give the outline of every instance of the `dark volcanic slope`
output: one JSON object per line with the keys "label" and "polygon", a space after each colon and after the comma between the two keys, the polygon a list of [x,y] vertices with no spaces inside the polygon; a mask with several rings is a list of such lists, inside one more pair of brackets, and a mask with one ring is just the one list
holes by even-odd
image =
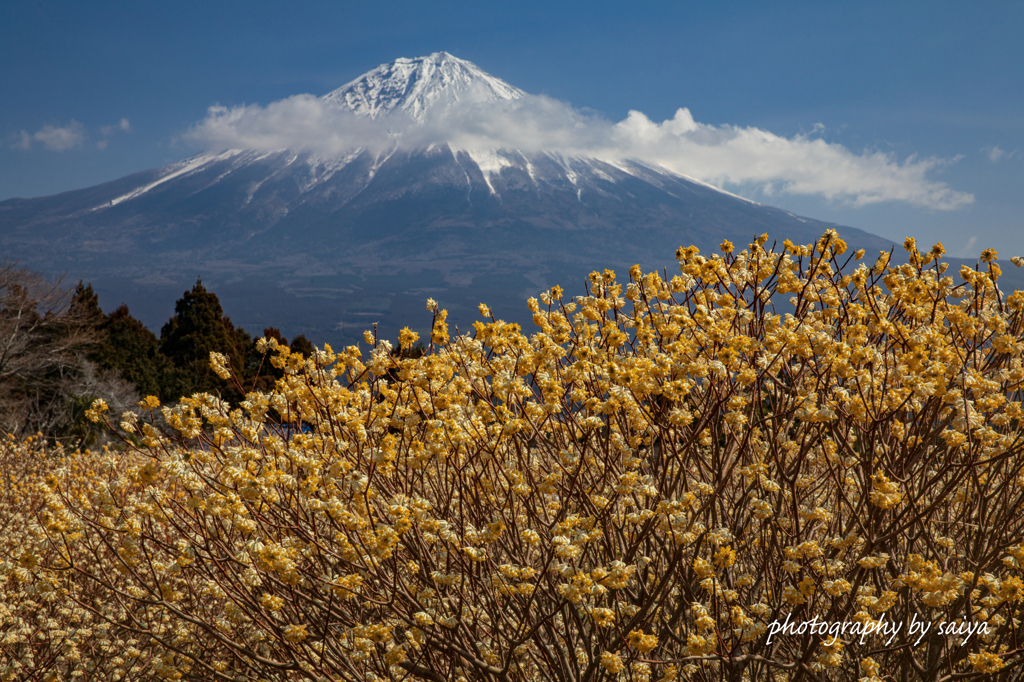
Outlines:
{"label": "dark volcanic slope", "polygon": [[507,319],[527,319],[524,299],[555,283],[577,293],[587,272],[606,267],[622,269],[632,264],[675,271],[674,250],[684,244],[712,250],[724,237],[744,245],[757,233],[807,244],[831,226],[853,246],[876,251],[890,248],[891,243],[862,231],[801,218],[641,164],[508,151],[472,155],[442,146],[420,151],[374,155],[362,150],[338,160],[285,151],[208,154],[87,189],[36,199],[0,202],[0,252],[36,268],[94,282],[107,309],[124,301],[154,329],[169,316],[174,300],[200,276],[219,295],[235,321],[255,333],[270,325],[332,343],[352,339],[376,321],[390,337],[401,325],[422,328],[430,323],[423,301],[432,296],[451,311],[452,320],[465,328],[474,317],[477,303],[486,302]]}

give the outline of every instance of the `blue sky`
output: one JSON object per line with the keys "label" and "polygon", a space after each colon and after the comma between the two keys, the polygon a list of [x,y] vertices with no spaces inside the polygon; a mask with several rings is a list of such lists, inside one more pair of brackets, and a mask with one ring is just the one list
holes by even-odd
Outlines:
{"label": "blue sky", "polygon": [[177,160],[200,150],[188,131],[205,119],[209,106],[266,105],[301,93],[324,94],[383,62],[446,50],[527,91],[569,104],[575,111],[614,123],[636,110],[656,124],[673,118],[682,106],[709,130],[743,130],[789,142],[821,140],[861,160],[882,153],[894,178],[907,169],[921,176],[911,182],[944,189],[955,201],[889,198],[862,206],[856,191],[786,191],[787,175],[776,181],[749,180],[724,183],[731,191],[808,216],[859,227],[896,240],[912,234],[921,242],[942,241],[952,255],[976,255],[983,246],[995,246],[1007,257],[1024,251],[1024,2],[762,2],[377,2],[278,2],[76,3],[7,1],[0,9],[0,199],[45,195],[95,184]]}

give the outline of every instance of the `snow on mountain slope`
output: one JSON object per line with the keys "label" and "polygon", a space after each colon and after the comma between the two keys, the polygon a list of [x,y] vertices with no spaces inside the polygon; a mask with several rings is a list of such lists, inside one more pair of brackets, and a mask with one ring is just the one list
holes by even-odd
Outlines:
{"label": "snow on mountain slope", "polygon": [[[115,206],[121,203],[135,198],[151,190],[164,183],[181,176],[186,175],[211,163],[231,158],[243,153],[243,150],[230,150],[217,154],[204,153],[164,167],[167,172],[158,179],[140,187],[126,194],[111,199],[106,206]],[[98,206],[96,210],[104,207]]]}
{"label": "snow on mountain slope", "polygon": [[[372,154],[358,147],[342,157],[323,157],[313,154],[281,150],[277,152],[234,150],[218,153],[205,153],[162,168],[158,178],[92,207],[90,211],[100,211],[139,199],[152,192],[165,189],[175,180],[187,182],[189,196],[221,186],[236,184],[238,175],[256,176],[249,180],[245,199],[239,207],[249,206],[269,182],[278,192],[280,182],[285,179],[296,192],[295,202],[315,201],[324,192],[331,193],[332,179],[344,169],[352,167],[346,183],[364,187],[369,185],[383,165],[391,159],[395,151]],[[517,150],[489,149],[458,150],[446,147],[412,153],[412,159],[440,152],[450,155],[464,180],[454,182],[471,188],[480,179],[488,193],[500,201],[502,193],[508,191],[556,191],[569,188],[579,202],[585,202],[584,194],[608,194],[609,187],[630,177],[657,188],[668,195],[677,196],[691,184],[750,203],[755,203],[709,185],[658,167],[631,161],[609,161],[550,152],[528,153]]]}
{"label": "snow on mountain slope", "polygon": [[464,99],[487,101],[516,100],[526,93],[511,85],[488,74],[472,63],[455,57],[444,51],[413,59],[400,59],[380,66],[324,96],[322,100],[340,105],[358,114],[376,118],[395,112],[405,113],[415,121],[422,122],[430,111],[441,113]]}

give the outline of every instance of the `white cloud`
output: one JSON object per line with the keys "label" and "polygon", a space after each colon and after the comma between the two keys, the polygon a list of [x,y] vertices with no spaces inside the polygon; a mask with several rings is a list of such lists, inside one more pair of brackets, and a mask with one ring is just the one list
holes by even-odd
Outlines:
{"label": "white cloud", "polygon": [[867,151],[857,154],[839,144],[803,135],[786,138],[758,128],[708,125],[695,122],[688,109],[679,109],[673,118],[659,124],[651,121],[640,112],[632,111],[625,120],[615,125],[623,148],[630,151],[633,155],[714,184],[759,186],[771,193],[820,196],[861,206],[886,201],[902,201],[918,206],[947,210],[959,208],[974,201],[972,195],[954,190],[928,177],[930,171],[949,162],[935,158],[919,159],[912,156],[901,162],[892,155],[878,151]]}
{"label": "white cloud", "polygon": [[971,257],[972,253],[972,249],[978,239],[976,235],[970,238],[960,252],[960,257],[967,258]]}
{"label": "white cloud", "polygon": [[67,126],[60,127],[51,125],[47,125],[36,132],[31,134],[24,130],[20,131],[12,145],[13,147],[27,150],[31,148],[34,143],[41,143],[44,148],[54,151],[63,151],[81,146],[85,139],[85,130],[83,125],[73,119]]}
{"label": "white cloud", "polygon": [[1016,150],[1009,152],[1002,150],[998,145],[993,145],[992,147],[984,148],[981,150],[989,159],[993,163],[999,162],[1002,158],[1010,159],[1016,154]]}
{"label": "white cloud", "polygon": [[636,110],[617,123],[585,113],[550,98],[530,95],[513,101],[483,102],[468,98],[446,111],[417,122],[396,114],[374,120],[355,115],[310,95],[298,95],[263,106],[211,107],[206,118],[192,126],[184,139],[207,149],[295,149],[333,155],[358,147],[379,148],[395,145],[417,147],[445,142],[458,149],[512,148],[527,151],[553,151],[611,159],[639,159],[722,187],[751,188],[770,194],[815,195],[857,206],[897,200],[932,209],[951,210],[970,204],[975,198],[929,177],[935,168],[957,161],[912,156],[901,161],[891,154],[870,150],[858,153],[815,136],[823,127],[816,123],[810,135],[782,136],[758,128],[697,123],[688,109],[680,108],[673,118],[657,123]]}
{"label": "white cloud", "polygon": [[31,149],[32,137],[27,131],[22,130],[16,135],[14,141],[10,144],[14,148],[26,150]]}
{"label": "white cloud", "polygon": [[54,151],[62,151],[81,146],[85,138],[85,133],[83,125],[73,119],[67,126],[59,127],[49,125],[45,126],[32,135],[32,140],[40,143],[47,149]]}
{"label": "white cloud", "polygon": [[[19,149],[28,150],[38,143],[46,149],[53,151],[63,151],[83,146],[87,138],[86,128],[77,120],[72,120],[65,126],[46,125],[34,133],[30,133],[24,130],[13,136],[11,147]],[[127,118],[121,118],[118,123],[100,128],[100,132],[104,138],[109,137],[119,131],[131,134],[132,130],[130,122]],[[100,150],[106,149],[109,143],[105,138],[96,142],[95,147]]]}
{"label": "white cloud", "polygon": [[[210,149],[291,149],[313,151],[327,155],[336,155],[357,147],[374,148],[387,145],[395,140],[381,120],[373,120],[358,116],[323,102],[313,95],[298,95],[272,103],[265,107],[251,105],[228,108],[218,105],[209,108],[207,118],[193,126],[185,136],[186,140]],[[400,121],[405,126],[413,126],[410,121]]]}
{"label": "white cloud", "polygon": [[127,118],[121,118],[119,122],[115,125],[111,125],[105,126],[100,129],[101,133],[105,136],[109,136],[119,130],[128,133],[132,132],[132,128],[130,122]]}

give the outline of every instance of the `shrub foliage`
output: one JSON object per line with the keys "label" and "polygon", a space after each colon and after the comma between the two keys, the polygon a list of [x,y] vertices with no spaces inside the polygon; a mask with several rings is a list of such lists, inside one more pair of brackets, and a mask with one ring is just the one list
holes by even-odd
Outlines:
{"label": "shrub foliage", "polygon": [[[482,311],[472,334],[450,338],[445,312],[432,303],[433,329],[425,354],[402,352],[368,334],[369,349],[319,350],[307,358],[266,337],[257,344],[281,375],[272,389],[250,392],[236,409],[212,394],[196,394],[163,411],[169,433],[128,412],[119,427],[137,438],[122,450],[64,455],[62,468],[48,474],[29,453],[39,444],[10,442],[4,454],[2,679],[87,675],[88,679],[529,680],[945,680],[1019,673],[1024,523],[1024,444],[1020,427],[1024,293],[1000,293],[994,251],[956,284],[941,261],[941,246],[922,254],[909,239],[907,264],[864,263],[832,232],[814,244],[766,250],[764,236],[738,254],[728,242],[709,258],[688,247],[677,252],[681,272],[670,279],[632,269],[626,284],[609,271],[591,274],[587,295],[566,303],[558,286],[530,302],[537,331],[530,336]],[[792,621],[904,624],[895,636],[767,634],[789,615]],[[935,628],[955,620],[983,630],[940,637]],[[209,368],[229,378],[236,364],[213,352]],[[934,623],[921,641],[906,632],[912,619]],[[413,348],[417,334],[404,329],[398,345]],[[96,402],[92,418],[111,419]],[[789,313],[772,308],[789,297]]]}

